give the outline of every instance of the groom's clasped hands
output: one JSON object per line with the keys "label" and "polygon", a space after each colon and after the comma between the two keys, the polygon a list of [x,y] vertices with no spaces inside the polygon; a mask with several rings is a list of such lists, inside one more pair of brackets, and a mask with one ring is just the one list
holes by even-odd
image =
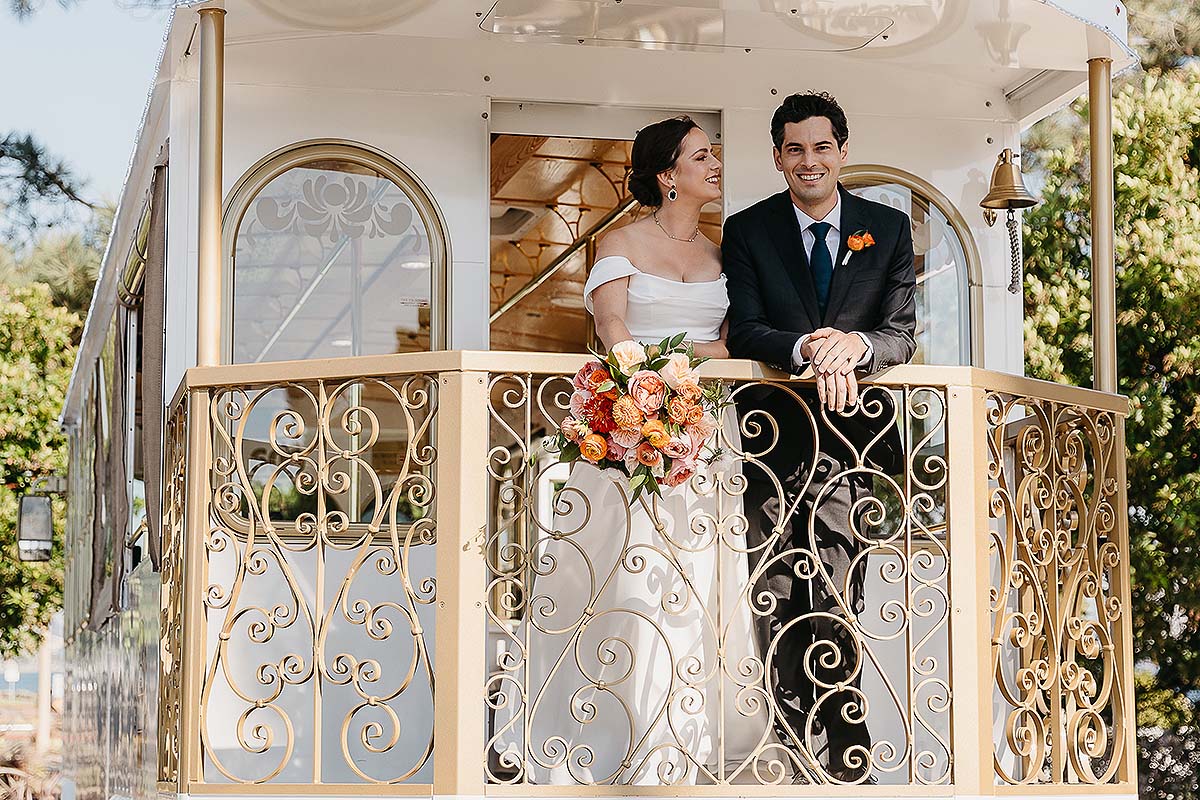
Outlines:
{"label": "groom's clasped hands", "polygon": [[841,413],[857,404],[859,395],[855,370],[868,350],[862,337],[856,333],[840,331],[831,327],[822,327],[810,334],[801,349],[801,354],[812,367],[819,401],[831,411]]}

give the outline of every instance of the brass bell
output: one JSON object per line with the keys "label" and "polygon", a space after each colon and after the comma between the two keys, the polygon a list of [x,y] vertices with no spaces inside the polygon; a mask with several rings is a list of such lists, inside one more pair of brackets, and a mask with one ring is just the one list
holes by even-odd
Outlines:
{"label": "brass bell", "polygon": [[1005,148],[999,156],[993,171],[988,194],[981,200],[980,205],[985,211],[985,219],[989,226],[994,224],[996,217],[995,210],[1011,210],[1027,208],[1037,205],[1039,200],[1026,189],[1019,166],[1016,162],[1016,157],[1010,148]]}
{"label": "brass bell", "polygon": [[1010,148],[1005,148],[999,156],[994,168],[988,193],[979,204],[984,210],[984,220],[991,227],[997,219],[997,210],[1006,210],[1011,260],[1011,276],[1008,288],[1010,293],[1017,294],[1021,288],[1021,253],[1016,210],[1033,207],[1040,202],[1025,187],[1020,169]]}

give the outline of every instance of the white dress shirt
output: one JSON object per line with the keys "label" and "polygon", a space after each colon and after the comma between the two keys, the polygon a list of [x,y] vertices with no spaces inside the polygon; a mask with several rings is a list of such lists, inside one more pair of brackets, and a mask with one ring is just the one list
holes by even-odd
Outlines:
{"label": "white dress shirt", "polygon": [[[836,195],[835,207],[821,220],[814,219],[793,203],[793,208],[801,229],[803,245],[806,257],[810,263],[815,242],[815,233],[810,229],[813,224],[820,221],[828,223],[830,227],[826,234],[826,243],[835,271],[838,267],[836,261],[840,245],[841,235],[841,217],[842,207],[840,190]],[[796,369],[801,370],[807,366],[807,361],[800,352],[811,335],[805,334],[796,343],[793,350],[792,359]],[[872,344],[862,332],[855,332],[862,340],[866,347],[866,351],[857,366],[863,366],[870,362],[873,352]]]}

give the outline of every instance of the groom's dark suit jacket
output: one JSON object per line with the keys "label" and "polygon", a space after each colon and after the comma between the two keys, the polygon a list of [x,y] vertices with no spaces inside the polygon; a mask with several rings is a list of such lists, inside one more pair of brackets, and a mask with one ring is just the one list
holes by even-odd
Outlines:
{"label": "groom's dark suit jacket", "polygon": [[[839,248],[834,257],[834,268],[826,312],[822,315],[801,236],[801,229],[788,191],[781,192],[729,217],[724,226],[722,254],[730,301],[728,347],[732,357],[756,360],[793,373],[792,352],[799,337],[823,327],[862,332],[872,344],[873,356],[861,370],[869,373],[909,361],[915,352],[915,272],[910,220],[902,211],[858,197],[839,186],[842,204]],[[753,386],[738,399],[740,415],[756,409],[771,414],[780,425],[780,442],[764,459],[780,479],[794,478],[811,463],[812,427],[794,400],[781,391]],[[879,420],[866,419],[860,412],[847,420],[829,416],[858,450],[866,446],[891,419],[892,410],[889,406]],[[893,472],[903,464],[898,436],[887,435],[867,453],[876,465]],[[816,416],[823,453],[844,458],[851,455],[821,420],[814,391],[803,392]],[[845,264],[848,237],[869,230],[876,244],[853,253]]]}

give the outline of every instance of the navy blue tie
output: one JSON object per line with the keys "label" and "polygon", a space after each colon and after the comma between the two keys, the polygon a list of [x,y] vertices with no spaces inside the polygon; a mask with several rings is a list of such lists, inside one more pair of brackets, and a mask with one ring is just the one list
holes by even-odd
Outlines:
{"label": "navy blue tie", "polygon": [[832,225],[826,222],[816,222],[808,227],[815,237],[809,261],[822,317],[826,311],[833,271],[833,260],[825,238]]}

